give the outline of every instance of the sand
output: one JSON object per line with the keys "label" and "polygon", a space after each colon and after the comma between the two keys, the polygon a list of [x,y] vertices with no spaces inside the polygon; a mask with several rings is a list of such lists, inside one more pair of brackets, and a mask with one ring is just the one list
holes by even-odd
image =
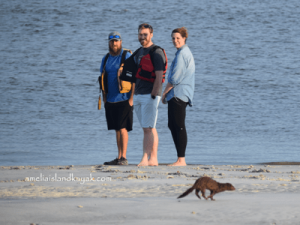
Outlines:
{"label": "sand", "polygon": [[[245,224],[300,224],[299,212],[300,208],[300,165],[294,165],[189,165],[185,167],[169,167],[163,164],[157,167],[115,166],[73,166],[14,166],[0,167],[0,224],[131,224]],[[179,195],[192,186],[196,179],[202,176],[208,176],[222,183],[232,183],[237,190],[219,193],[214,196],[215,201],[199,199],[195,196],[194,192],[182,199],[176,199]]]}

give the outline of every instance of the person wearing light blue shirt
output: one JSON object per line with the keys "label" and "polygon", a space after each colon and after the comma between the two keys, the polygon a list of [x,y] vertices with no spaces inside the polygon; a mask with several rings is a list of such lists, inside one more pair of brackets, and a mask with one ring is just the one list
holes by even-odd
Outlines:
{"label": "person wearing light blue shirt", "polygon": [[171,66],[168,76],[168,82],[162,96],[162,101],[164,104],[168,103],[168,126],[171,132],[176,149],[178,158],[176,162],[169,166],[186,166],[185,158],[185,154],[187,143],[187,134],[185,126],[186,108],[187,104],[188,105],[192,106],[193,97],[194,93],[195,81],[195,65],[193,56],[189,48],[186,44],[188,33],[186,28],[183,27],[172,30],[172,36],[171,34],[173,43],[177,50],[176,54]]}

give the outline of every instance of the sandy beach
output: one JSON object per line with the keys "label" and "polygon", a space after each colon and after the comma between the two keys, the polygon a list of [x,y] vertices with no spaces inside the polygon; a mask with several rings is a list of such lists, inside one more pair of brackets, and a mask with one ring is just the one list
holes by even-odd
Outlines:
{"label": "sandy beach", "polygon": [[[135,165],[123,166],[105,166],[101,165],[89,166],[0,166],[0,224],[139,224],[260,224],[300,224],[299,212],[300,208],[300,165],[285,165],[278,163],[274,165],[190,165],[183,167],[170,167],[163,165],[156,167],[139,167]],[[176,198],[194,184],[195,180],[202,176],[208,176],[221,183],[232,183],[237,190],[219,193],[214,196],[215,201],[198,199],[193,192],[184,198],[178,199]]]}

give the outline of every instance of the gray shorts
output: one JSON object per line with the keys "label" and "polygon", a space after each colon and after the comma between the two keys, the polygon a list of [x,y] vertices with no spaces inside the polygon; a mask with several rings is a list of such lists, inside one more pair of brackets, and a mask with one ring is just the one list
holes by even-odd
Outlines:
{"label": "gray shorts", "polygon": [[160,96],[156,96],[155,100],[151,98],[151,94],[146,94],[144,95],[134,95],[134,108],[139,121],[142,128],[155,128],[156,126],[157,119],[158,113],[158,106],[161,98]]}

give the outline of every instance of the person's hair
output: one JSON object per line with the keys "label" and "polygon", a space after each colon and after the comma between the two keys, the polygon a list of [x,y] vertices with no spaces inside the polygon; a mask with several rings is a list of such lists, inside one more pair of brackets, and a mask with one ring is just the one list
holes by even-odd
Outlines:
{"label": "person's hair", "polygon": [[186,38],[185,43],[188,37],[188,32],[187,28],[183,27],[180,28],[177,28],[173,30],[171,35],[171,37],[173,33],[178,33],[184,38]]}
{"label": "person's hair", "polygon": [[142,23],[144,24],[140,24],[138,28],[138,32],[140,29],[149,29],[151,34],[152,32],[153,34],[153,27],[150,25],[146,23]]}

